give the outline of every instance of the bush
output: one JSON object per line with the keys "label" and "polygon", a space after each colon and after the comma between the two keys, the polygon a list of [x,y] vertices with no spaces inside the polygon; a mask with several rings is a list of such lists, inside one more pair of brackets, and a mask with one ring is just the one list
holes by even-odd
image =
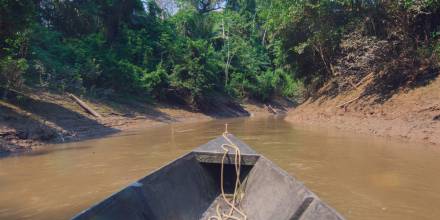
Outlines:
{"label": "bush", "polygon": [[28,66],[27,61],[24,59],[14,59],[8,56],[8,57],[3,58],[0,62],[0,86],[3,87],[4,91],[3,95],[3,99],[6,99],[7,94],[8,90],[13,89],[20,89],[23,83],[23,73],[27,70]]}
{"label": "bush", "polygon": [[190,92],[190,97],[188,97],[191,103],[192,104],[196,104],[197,100],[210,93],[216,86],[220,86],[219,78],[217,74],[220,70],[219,58],[213,47],[205,40],[196,40],[186,39],[184,47],[183,45],[184,50],[182,55],[182,59],[178,61],[174,67],[170,76],[170,84],[177,90],[185,90]]}
{"label": "bush", "polygon": [[162,91],[168,87],[169,87],[169,79],[168,74],[162,65],[163,64],[159,64],[154,71],[150,72],[144,72],[142,77],[141,78],[141,86],[143,90],[147,92],[153,96],[159,98],[163,98],[164,94]]}

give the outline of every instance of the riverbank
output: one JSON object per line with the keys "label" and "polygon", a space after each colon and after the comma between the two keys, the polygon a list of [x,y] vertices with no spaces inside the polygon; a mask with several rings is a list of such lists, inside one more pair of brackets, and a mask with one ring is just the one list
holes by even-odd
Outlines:
{"label": "riverbank", "polygon": [[199,111],[186,106],[181,106],[164,103],[149,103],[142,101],[118,99],[99,99],[82,97],[81,100],[103,117],[97,118],[87,112],[66,94],[57,93],[32,89],[28,89],[25,93],[10,97],[7,101],[0,101],[0,155],[29,151],[44,144],[66,142],[102,137],[122,131],[145,128],[162,124],[184,122],[210,120],[216,118],[267,115],[286,111],[280,101],[268,108],[265,104],[249,101],[242,103],[236,103],[220,97],[215,106],[208,108],[216,111]]}
{"label": "riverbank", "polygon": [[426,84],[425,86],[413,88],[402,88],[387,99],[383,99],[379,94],[367,96],[360,95],[367,89],[368,83],[355,89],[350,90],[334,96],[323,95],[316,99],[310,99],[288,113],[286,120],[295,123],[336,128],[349,132],[355,132],[365,134],[370,134],[385,137],[395,138],[429,144],[440,145],[440,76]]}

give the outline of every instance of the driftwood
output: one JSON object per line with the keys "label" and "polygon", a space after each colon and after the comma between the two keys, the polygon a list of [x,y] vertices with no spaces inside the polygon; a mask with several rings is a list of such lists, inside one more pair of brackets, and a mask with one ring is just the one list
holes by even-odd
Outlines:
{"label": "driftwood", "polygon": [[9,88],[4,86],[0,86],[0,89],[3,89],[4,91],[2,99],[6,100],[7,98],[7,96],[9,93],[10,92],[23,96],[30,96],[28,95],[23,92],[21,92],[12,88]]}
{"label": "driftwood", "polygon": [[[368,80],[374,77],[374,72],[372,72],[370,73],[364,77],[355,85],[353,83],[350,79],[349,82],[352,86],[354,89],[358,90],[358,87]],[[344,103],[337,106],[335,107],[340,108],[345,107],[349,104],[361,98],[364,95],[361,95],[357,97]]]}
{"label": "driftwood", "polygon": [[362,84],[367,80],[371,78],[373,75],[374,77],[374,72],[372,72],[366,76],[359,81],[355,86],[356,88],[360,86]]}
{"label": "driftwood", "polygon": [[102,118],[102,116],[91,108],[85,103],[78,98],[74,95],[72,94],[68,94],[69,96],[70,97],[79,105],[88,113],[92,115],[97,118]]}
{"label": "driftwood", "polygon": [[358,97],[348,101],[342,104],[337,106],[337,108],[340,108],[345,106],[361,98],[362,96],[363,95],[359,96]]}
{"label": "driftwood", "polygon": [[271,106],[266,104],[267,105],[265,105],[267,110],[271,113],[273,114],[277,114],[277,113]]}

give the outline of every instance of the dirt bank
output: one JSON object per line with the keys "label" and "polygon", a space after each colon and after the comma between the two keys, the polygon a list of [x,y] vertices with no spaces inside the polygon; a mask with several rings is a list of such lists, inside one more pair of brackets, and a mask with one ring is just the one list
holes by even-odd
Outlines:
{"label": "dirt bank", "polygon": [[407,140],[436,144],[440,144],[440,62],[435,56],[425,57],[413,51],[414,47],[408,47],[406,41],[398,38],[379,38],[365,34],[365,30],[359,28],[344,37],[340,45],[339,55],[332,66],[332,74],[311,96],[307,101],[288,113],[287,120],[296,123],[335,127],[352,132],[367,133],[387,137],[395,137]]}
{"label": "dirt bank", "polygon": [[201,112],[187,107],[161,103],[152,104],[140,101],[117,99],[113,100],[105,99],[96,99],[80,97],[83,101],[102,116],[102,118],[96,118],[89,114],[83,109],[66,94],[55,93],[33,89],[29,89],[23,94],[11,94],[7,101],[0,101],[0,154],[4,155],[18,152],[29,151],[36,147],[49,143],[75,141],[106,136],[125,130],[138,129],[162,124],[193,121],[208,120],[216,118],[258,115],[267,115],[286,111],[283,102],[276,102],[272,109],[263,104],[254,102],[237,103],[229,101],[223,98],[216,100],[216,105],[209,108],[216,110]]}
{"label": "dirt bank", "polygon": [[377,102],[378,94],[357,99],[365,89],[366,85],[353,90],[345,92],[334,97],[322,96],[315,100],[310,99],[295,109],[290,111],[286,119],[294,123],[334,127],[351,132],[367,133],[385,137],[390,137],[425,143],[436,144],[440,144],[440,77],[439,77],[423,87],[402,89],[394,94],[388,99],[382,102]]}

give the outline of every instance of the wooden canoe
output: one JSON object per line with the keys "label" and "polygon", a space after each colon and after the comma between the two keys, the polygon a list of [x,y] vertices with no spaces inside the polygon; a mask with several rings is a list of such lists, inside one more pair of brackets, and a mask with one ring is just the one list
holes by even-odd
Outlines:
{"label": "wooden canoe", "polygon": [[[224,152],[220,146],[228,143],[224,136],[220,136],[157,170],[130,185],[106,199],[73,217],[73,220],[110,220],[114,219],[139,220],[184,220],[207,219],[216,212],[216,203],[221,203],[220,176],[221,164]],[[340,214],[321,200],[301,183],[263,156],[257,153],[247,145],[231,134],[226,135],[241,151],[241,160],[240,177],[243,181],[244,194],[240,202],[240,207],[247,216],[247,220],[310,220],[314,219],[333,220],[340,220],[344,219]],[[224,189],[226,193],[231,193],[234,189],[234,185],[236,177],[233,152],[229,152],[224,160]]]}

